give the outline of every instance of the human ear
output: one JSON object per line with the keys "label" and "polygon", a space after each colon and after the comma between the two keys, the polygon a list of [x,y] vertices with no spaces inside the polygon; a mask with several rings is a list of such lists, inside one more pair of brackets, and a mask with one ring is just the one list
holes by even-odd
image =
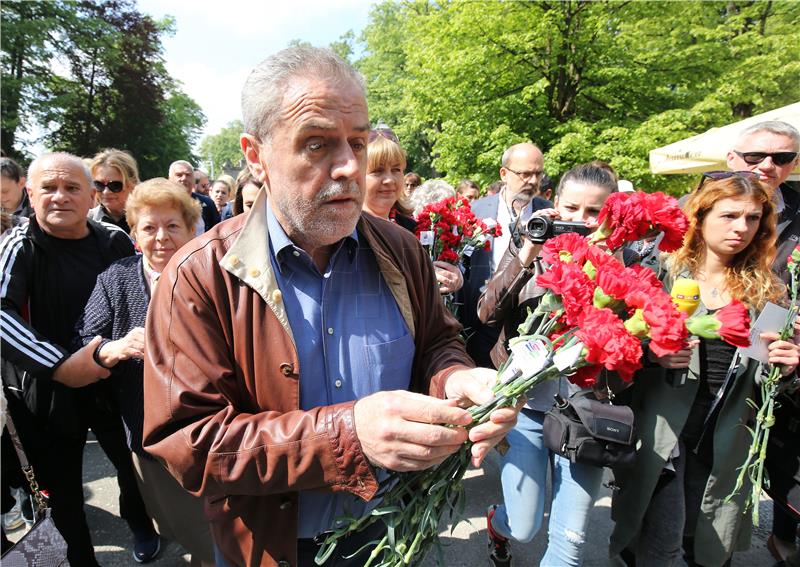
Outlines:
{"label": "human ear", "polygon": [[240,138],[240,144],[243,151],[246,162],[251,173],[256,180],[263,184],[267,184],[268,180],[268,175],[265,165],[262,163],[260,154],[261,144],[252,134],[242,134]]}

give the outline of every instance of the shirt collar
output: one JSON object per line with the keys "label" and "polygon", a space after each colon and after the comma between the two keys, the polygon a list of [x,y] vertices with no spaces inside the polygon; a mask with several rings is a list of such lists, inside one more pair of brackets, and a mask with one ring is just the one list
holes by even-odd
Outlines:
{"label": "shirt collar", "polygon": [[[310,259],[307,253],[301,248],[295,245],[288,236],[275,215],[269,200],[266,201],[268,234],[271,250],[271,252],[277,261],[278,268],[282,273],[284,264],[288,255],[297,252],[296,256],[302,255]],[[359,243],[357,231],[354,227],[353,233],[339,241],[336,245],[336,251],[342,246],[345,246],[348,252],[348,259],[352,261]]]}

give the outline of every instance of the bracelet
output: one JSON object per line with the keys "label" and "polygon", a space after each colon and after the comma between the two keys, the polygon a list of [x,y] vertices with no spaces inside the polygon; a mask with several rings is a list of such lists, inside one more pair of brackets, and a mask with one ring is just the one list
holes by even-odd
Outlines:
{"label": "bracelet", "polygon": [[111,370],[111,367],[106,366],[101,360],[99,356],[101,348],[111,341],[106,340],[102,340],[98,345],[93,352],[92,356],[95,363],[103,368]]}

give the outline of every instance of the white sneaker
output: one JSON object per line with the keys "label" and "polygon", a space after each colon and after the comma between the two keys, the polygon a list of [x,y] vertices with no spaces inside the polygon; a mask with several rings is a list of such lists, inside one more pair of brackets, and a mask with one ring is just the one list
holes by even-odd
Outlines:
{"label": "white sneaker", "polygon": [[2,525],[5,530],[12,531],[17,529],[25,524],[25,522],[22,516],[21,508],[19,500],[16,500],[14,505],[10,511],[2,515]]}

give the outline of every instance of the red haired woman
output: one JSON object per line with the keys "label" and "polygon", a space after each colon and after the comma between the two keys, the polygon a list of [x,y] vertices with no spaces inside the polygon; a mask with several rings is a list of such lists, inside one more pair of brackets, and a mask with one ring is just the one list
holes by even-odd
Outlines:
{"label": "red haired woman", "polygon": [[[635,556],[636,565],[672,565],[679,560],[682,550],[688,565],[727,566],[734,551],[748,548],[750,539],[750,521],[743,509],[747,485],[731,498],[740,465],[744,463],[751,440],[747,427],[752,423],[755,414],[746,401],[755,397],[755,384],[767,366],[744,356],[737,348],[718,340],[692,341],[692,348],[660,358],[648,354],[652,367],[639,371],[632,394],[641,444],[634,469],[616,474],[620,489],[615,495],[611,513],[616,523],[611,539],[611,556]],[[711,172],[689,198],[684,207],[690,222],[683,247],[668,258],[669,273],[667,278],[688,277],[699,281],[701,304],[697,313],[714,312],[736,299],[744,303],[754,316],[769,302],[785,302],[785,288],[771,270],[775,247],[775,213],[771,190],[749,172]],[[769,363],[782,365],[782,373],[788,377],[798,365],[798,347],[766,332],[760,336],[769,342]],[[668,370],[689,367],[685,386],[670,385]]]}

